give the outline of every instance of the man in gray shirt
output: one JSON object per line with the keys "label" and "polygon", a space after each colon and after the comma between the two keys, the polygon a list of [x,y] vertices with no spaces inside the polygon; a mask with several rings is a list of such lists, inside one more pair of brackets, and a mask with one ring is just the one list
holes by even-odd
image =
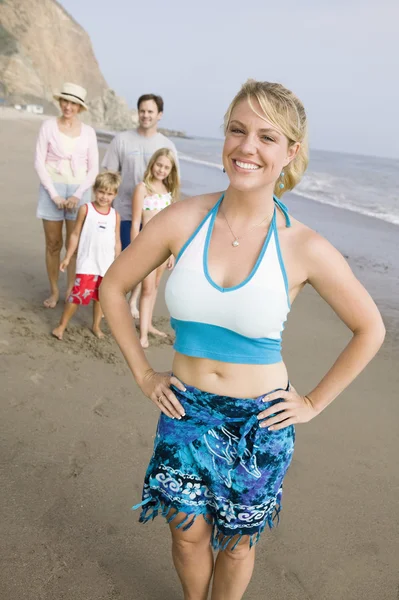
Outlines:
{"label": "man in gray shirt", "polygon": [[132,217],[132,197],[135,186],[143,180],[145,170],[151,157],[156,150],[166,147],[172,150],[177,158],[177,151],[175,145],[165,136],[156,130],[163,113],[163,99],[159,96],[152,94],[141,95],[137,102],[139,125],[137,129],[124,131],[116,135],[109,146],[102,163],[103,168],[113,171],[121,172],[122,179],[118,194],[114,204],[115,209],[119,212],[121,220],[121,234],[122,250],[130,244],[130,237]]}

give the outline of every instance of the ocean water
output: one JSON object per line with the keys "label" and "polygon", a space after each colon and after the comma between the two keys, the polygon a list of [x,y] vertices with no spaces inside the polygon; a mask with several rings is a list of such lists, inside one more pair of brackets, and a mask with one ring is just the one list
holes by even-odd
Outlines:
{"label": "ocean water", "polygon": [[[310,161],[308,169],[304,177],[293,193],[309,198],[318,202],[349,210],[394,224],[399,226],[399,161],[394,159],[315,150],[310,152]],[[184,192],[188,194],[204,193],[224,189],[227,185],[227,178],[222,172],[221,158],[223,141],[219,139],[195,138],[190,139],[174,138],[182,164],[182,187]]]}

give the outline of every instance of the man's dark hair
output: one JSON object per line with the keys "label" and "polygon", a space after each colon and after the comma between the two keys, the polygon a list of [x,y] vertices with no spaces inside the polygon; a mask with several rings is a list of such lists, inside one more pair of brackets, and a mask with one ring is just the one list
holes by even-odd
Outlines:
{"label": "man's dark hair", "polygon": [[141,96],[140,96],[137,102],[137,108],[140,109],[140,107],[141,103],[145,101],[152,100],[156,103],[158,110],[158,112],[163,112],[164,108],[164,105],[162,97],[158,95],[152,94],[145,94]]}

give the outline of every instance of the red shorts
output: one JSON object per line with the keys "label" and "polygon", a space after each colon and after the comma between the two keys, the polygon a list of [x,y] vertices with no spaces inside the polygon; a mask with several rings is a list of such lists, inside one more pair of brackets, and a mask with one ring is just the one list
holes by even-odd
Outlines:
{"label": "red shorts", "polygon": [[91,300],[99,301],[98,290],[103,278],[97,275],[81,274],[76,274],[74,286],[68,299],[68,302],[82,305],[86,305],[90,304]]}

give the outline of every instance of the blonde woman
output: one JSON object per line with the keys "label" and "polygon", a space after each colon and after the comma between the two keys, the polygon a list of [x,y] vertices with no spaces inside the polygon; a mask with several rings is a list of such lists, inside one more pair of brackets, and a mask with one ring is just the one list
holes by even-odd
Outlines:
{"label": "blonde woman", "polygon": [[[40,179],[39,198],[36,216],[43,221],[46,249],[46,264],[50,287],[50,295],[44,301],[45,308],[54,308],[59,300],[59,288],[58,283],[61,251],[63,244],[63,225],[65,220],[67,248],[75,224],[78,208],[91,200],[91,189],[99,170],[99,160],[97,140],[94,129],[80,121],[79,114],[89,108],[86,104],[86,90],[77,84],[65,83],[59,93],[53,96],[59,103],[62,116],[46,120],[41,127],[36,145],[35,168]],[[66,298],[68,297],[74,284],[76,259],[75,255],[70,261],[67,272],[68,277]]]}
{"label": "blonde woman", "polygon": [[[108,271],[101,288],[101,301],[107,320],[142,391],[161,412],[154,449],[145,479],[140,520],[145,523],[160,512],[167,518],[172,536],[172,556],[187,600],[206,600],[212,576],[212,600],[241,600],[252,576],[256,542],[265,526],[271,526],[280,509],[283,479],[292,459],[296,425],[316,418],[358,375],[381,347],[385,331],[379,311],[340,253],[321,236],[291,217],[279,198],[299,182],[307,166],[307,118],[301,101],[281,84],[248,81],[237,94],[226,113],[223,162],[230,184],[225,192],[196,197],[174,205],[158,214]],[[354,334],[351,340],[315,387],[300,394],[289,383],[288,374],[281,355],[281,332],[293,301],[308,282],[324,299]],[[176,333],[173,373],[156,373],[148,362],[136,335],[124,294],[167,258],[171,252],[177,261],[166,287],[166,299]],[[214,561],[211,545],[218,553]]]}
{"label": "blonde woman", "polygon": [[[132,202],[132,221],[131,240],[135,239],[139,233],[141,225],[145,227],[154,216],[178,198],[179,194],[179,176],[174,152],[167,148],[161,148],[153,154],[146,169],[143,182],[138,184],[134,190]],[[140,320],[140,342],[143,348],[149,348],[148,333],[166,338],[165,333],[155,328],[152,323],[153,312],[156,300],[159,284],[166,267],[172,270],[174,261],[172,256],[144,279],[141,291],[139,308]]]}

